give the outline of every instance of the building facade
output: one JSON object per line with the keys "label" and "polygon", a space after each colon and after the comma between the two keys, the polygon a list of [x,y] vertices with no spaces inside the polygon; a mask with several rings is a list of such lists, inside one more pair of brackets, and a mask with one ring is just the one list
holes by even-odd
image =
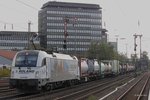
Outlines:
{"label": "building facade", "polygon": [[[22,50],[29,47],[27,46],[31,44],[28,42],[33,33],[34,33],[36,32],[32,32],[28,33],[30,32],[16,31],[0,31],[0,49],[7,50]],[[39,40],[36,40],[35,43],[39,43]]]}
{"label": "building facade", "polygon": [[101,37],[101,41],[105,43],[108,43],[108,37],[107,32],[109,31],[103,28],[101,32],[102,32]]}
{"label": "building facade", "polygon": [[[88,4],[76,3],[72,3],[60,2],[50,1],[43,5],[39,13],[38,21],[39,21],[38,27],[41,38],[40,37],[40,42],[41,46],[48,49],[52,48],[56,48],[61,52],[66,52],[70,54],[82,54],[86,52],[91,44],[91,42],[98,42],[98,43],[102,41],[102,13],[101,8],[99,5],[95,4]],[[107,39],[107,35],[105,38],[103,34],[103,39]],[[66,43],[66,49],[64,46]]]}

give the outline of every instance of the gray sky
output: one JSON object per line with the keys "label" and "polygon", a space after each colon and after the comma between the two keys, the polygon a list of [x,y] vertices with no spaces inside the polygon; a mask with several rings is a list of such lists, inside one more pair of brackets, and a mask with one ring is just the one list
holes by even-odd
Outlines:
{"label": "gray sky", "polygon": [[[150,34],[150,29],[148,28],[150,25],[150,16],[149,12],[150,6],[149,7],[150,1],[148,0],[60,0],[58,1],[71,2],[88,3],[99,4],[102,8],[102,20],[104,25],[104,21],[106,25],[105,27],[108,31],[109,37],[109,41],[116,41],[116,39],[115,35],[119,35],[118,40],[119,48],[119,52],[126,53],[126,45],[127,43],[127,48],[128,56],[132,53],[134,53],[134,48],[133,43],[134,45],[134,39],[133,34],[138,33],[136,34],[141,34],[143,35],[142,40],[142,50],[149,52],[150,50],[149,44],[150,42],[150,37],[149,32]],[[14,30],[28,31],[27,30],[27,25],[28,21],[32,21],[32,25],[31,30],[34,31],[38,31],[38,12],[44,3],[45,3],[51,0],[0,0],[0,13],[1,11],[0,20],[0,30],[4,30],[4,26],[6,22],[6,30],[12,30],[12,28],[11,24],[13,24]],[[137,50],[138,55],[139,53],[139,37],[137,40],[138,45]],[[26,4],[33,7],[31,7],[24,5]],[[138,25],[138,19],[140,24]],[[119,39],[121,38],[127,38],[125,39]],[[22,2],[24,2],[25,4],[21,3]],[[54,0],[57,1],[59,0]]]}

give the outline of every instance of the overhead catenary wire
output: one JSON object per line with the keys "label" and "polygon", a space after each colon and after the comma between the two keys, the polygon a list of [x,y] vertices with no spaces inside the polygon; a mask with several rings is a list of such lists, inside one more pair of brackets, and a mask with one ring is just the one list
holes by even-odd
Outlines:
{"label": "overhead catenary wire", "polygon": [[[7,20],[7,22],[5,21],[0,20],[0,24],[2,24],[5,31],[9,25],[10,26],[11,26],[12,31],[16,26],[18,28],[27,30],[29,28],[24,27],[20,25],[16,25],[19,24],[19,23],[8,22]],[[15,11],[19,13],[23,13],[21,14],[18,15],[24,15],[22,16],[27,17],[27,14],[26,14],[22,12],[17,9],[15,9],[9,6],[7,7],[7,5],[0,4],[1,6],[2,8],[2,6],[7,8],[10,10],[14,9],[12,10]],[[22,3],[22,4],[31,8],[37,11],[38,11],[38,9],[30,5],[19,0],[16,0],[17,2]],[[27,23],[22,23],[25,24]],[[38,23],[33,23],[36,24]]]}
{"label": "overhead catenary wire", "polygon": [[27,12],[23,12],[22,10],[14,8],[15,7],[11,7],[9,6],[4,4],[0,4],[0,8],[3,9],[7,9],[8,11],[12,10],[10,11],[16,12],[19,16],[26,17],[30,17],[26,14],[29,14]]}
{"label": "overhead catenary wire", "polygon": [[18,2],[22,4],[35,10],[38,11],[38,9],[24,2],[20,0],[15,0]]}
{"label": "overhead catenary wire", "polygon": [[36,8],[20,0],[15,0],[18,2],[24,5],[33,9],[37,11],[38,11],[40,10]]}

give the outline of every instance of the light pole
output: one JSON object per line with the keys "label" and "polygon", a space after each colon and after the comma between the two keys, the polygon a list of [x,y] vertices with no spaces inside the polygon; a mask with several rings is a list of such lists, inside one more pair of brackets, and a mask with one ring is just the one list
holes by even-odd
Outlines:
{"label": "light pole", "polygon": [[117,53],[118,51],[118,39],[119,35],[115,35],[116,39],[116,43]]}
{"label": "light pole", "polygon": [[[125,47],[126,53],[125,52],[126,56],[127,58],[127,45],[125,43]],[[126,40],[126,38],[120,38],[120,40]]]}
{"label": "light pole", "polygon": [[136,62],[136,50],[137,44],[136,43],[137,35],[136,34],[132,35],[134,36],[134,45],[135,57],[134,55],[135,59],[135,77],[136,75],[136,69],[137,71]]}
{"label": "light pole", "polygon": [[126,57],[128,57],[128,44],[126,42],[125,46],[126,44]]}
{"label": "light pole", "polygon": [[30,49],[30,36],[31,32],[30,34],[31,30],[31,24],[32,24],[30,20],[28,23],[28,30],[27,39],[28,43],[27,44],[27,48]]}
{"label": "light pole", "polygon": [[[124,47],[125,53],[122,54],[125,54],[125,58],[126,57],[124,61],[126,64],[128,60],[127,53],[127,44],[125,44],[125,49]],[[120,38],[120,40],[126,40],[126,38]]]}

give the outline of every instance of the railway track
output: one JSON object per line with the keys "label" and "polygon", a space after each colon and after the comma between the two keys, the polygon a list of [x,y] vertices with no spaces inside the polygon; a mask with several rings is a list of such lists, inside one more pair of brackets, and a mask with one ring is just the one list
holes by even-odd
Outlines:
{"label": "railway track", "polygon": [[[53,95],[54,93],[55,96],[61,92],[69,90],[73,88],[79,87],[90,86],[92,86],[90,84],[96,83],[93,81],[91,82],[82,84],[73,86],[60,89],[58,89],[48,92],[50,91],[46,92],[42,92],[37,94],[23,95],[22,97],[16,97],[10,100],[27,100],[31,99],[32,100],[37,99],[35,100],[39,99],[38,100],[41,98],[43,98],[40,100],[44,100],[43,99],[44,96]],[[107,81],[104,79],[102,80],[97,80],[98,83],[97,84],[101,81]]]}
{"label": "railway track", "polygon": [[[79,99],[80,96],[80,99],[90,97],[88,96],[95,93],[92,91],[98,92],[100,91],[97,91],[97,88],[101,88],[100,92],[101,90],[102,92],[104,88],[105,90],[106,86],[105,88],[103,87],[107,84],[111,84],[116,82],[116,80],[118,84],[119,82],[119,80],[124,80],[124,81],[126,80],[122,78],[124,77],[125,79],[125,76],[121,76],[123,77],[119,77],[107,80],[108,81],[103,81],[102,83],[101,79],[98,83],[98,81],[96,82],[86,84],[82,84],[82,87],[81,85],[76,87],[73,87],[73,88],[60,91],[53,93],[46,94],[42,96],[37,97],[33,99],[33,98],[28,99],[30,98],[27,99],[30,100],[50,100],[48,99],[55,100],[70,100]],[[132,77],[133,76],[127,76],[126,79],[128,78],[128,79]],[[87,94],[90,92],[92,94]],[[109,86],[106,87],[109,88]],[[21,100],[23,99],[18,99]]]}
{"label": "railway track", "polygon": [[8,97],[13,95],[16,94],[17,94],[17,93],[16,89],[3,88],[2,91],[0,88],[0,100],[2,100],[2,98]]}
{"label": "railway track", "polygon": [[6,84],[0,84],[0,89],[6,87],[10,86],[9,85],[9,83],[4,83]]}
{"label": "railway track", "polygon": [[0,89],[4,87],[8,87],[9,85],[9,80],[7,79],[0,79]]}
{"label": "railway track", "polygon": [[8,83],[9,82],[9,78],[0,78],[0,84],[3,83]]}
{"label": "railway track", "polygon": [[[17,92],[12,92],[8,91],[8,93],[6,93],[4,94],[5,93],[0,94],[0,100],[2,99],[3,100],[8,99],[9,100],[11,97],[11,100],[23,100],[32,99],[36,97],[41,97],[45,95],[54,94],[59,92],[62,91],[68,90],[68,89],[76,87],[77,86],[71,86],[73,87],[69,87],[61,89],[55,90],[48,92],[44,92],[36,94],[28,94],[24,95],[26,94],[20,94],[22,95],[15,93]],[[83,86],[89,83],[84,83],[86,84],[80,84],[80,86]],[[103,80],[99,80],[97,81],[101,81]],[[94,82],[89,82],[92,83]],[[4,89],[5,91],[5,88]]]}
{"label": "railway track", "polygon": [[103,92],[104,90],[108,89],[113,86],[118,85],[123,82],[129,80],[129,78],[123,78],[125,79],[121,79],[116,81],[116,80],[109,82],[108,82],[101,84],[88,88],[85,89],[77,92],[75,92],[71,94],[67,95],[54,99],[55,100],[74,100],[72,99],[81,100],[86,100],[91,96],[93,96],[97,93]]}
{"label": "railway track", "polygon": [[[126,76],[118,76],[120,77],[113,78],[109,78],[101,80],[93,81],[91,82],[78,85],[77,85],[70,87],[60,89],[51,91],[52,92],[44,92],[36,94],[18,94],[17,91],[14,90],[14,91],[6,93],[8,95],[0,95],[0,100],[31,100],[29,99],[34,100],[50,100],[48,99],[55,100],[68,100],[66,99],[70,100],[74,100],[72,99],[79,97],[80,95],[80,99],[82,99],[81,97],[81,93],[83,98],[88,97],[90,94],[86,97],[84,92],[86,92],[87,95],[88,93],[89,90],[90,92],[91,93],[91,90],[93,94],[94,92],[92,91],[95,91],[99,92],[95,89],[99,88],[97,86],[101,87],[101,88],[105,86],[106,84],[110,84],[114,83],[113,84],[117,81],[118,84],[119,82],[119,80],[126,80],[122,78]],[[128,78],[133,76],[129,75],[125,77],[127,77]],[[110,86],[106,87],[109,88],[109,87]],[[100,91],[102,91],[101,89]]]}
{"label": "railway track", "polygon": [[[129,90],[127,90],[121,95],[116,99],[119,100],[143,100],[141,99],[145,100],[148,100],[148,93],[144,94],[144,90],[145,90],[147,85],[148,85],[150,77],[150,73],[147,73],[142,77],[129,88],[127,89]],[[143,99],[144,98],[146,99]]]}
{"label": "railway track", "polygon": [[3,87],[1,88],[0,89],[0,94],[5,92],[14,91],[15,91],[15,89],[11,89],[8,87]]}
{"label": "railway track", "polygon": [[0,100],[14,100],[12,99],[16,100],[14,98],[22,97],[23,96],[27,95],[27,94],[15,92],[11,92],[11,94],[4,95],[0,97]]}
{"label": "railway track", "polygon": [[7,79],[1,79],[0,82],[0,100],[7,100],[7,98],[8,98],[16,94],[17,94],[17,93],[16,89],[10,89],[9,86],[9,80]]}

